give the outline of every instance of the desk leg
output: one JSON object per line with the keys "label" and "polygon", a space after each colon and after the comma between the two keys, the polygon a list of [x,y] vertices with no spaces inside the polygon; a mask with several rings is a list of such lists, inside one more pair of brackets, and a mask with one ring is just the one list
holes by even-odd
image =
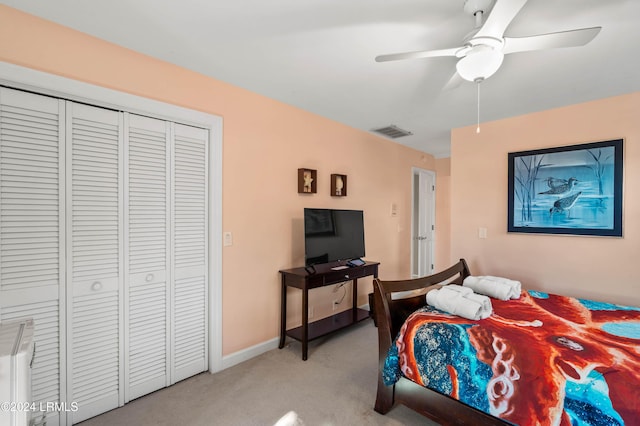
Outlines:
{"label": "desk leg", "polygon": [[302,291],[302,327],[302,360],[305,361],[307,360],[308,344],[308,290],[305,285],[305,287]]}
{"label": "desk leg", "polygon": [[279,349],[282,349],[284,347],[286,336],[286,322],[287,300],[287,288],[285,283],[285,279],[284,274],[281,279],[281,315],[280,334]]}
{"label": "desk leg", "polygon": [[354,323],[357,322],[357,304],[358,284],[358,280],[356,277],[354,280],[353,278],[352,299],[352,320]]}

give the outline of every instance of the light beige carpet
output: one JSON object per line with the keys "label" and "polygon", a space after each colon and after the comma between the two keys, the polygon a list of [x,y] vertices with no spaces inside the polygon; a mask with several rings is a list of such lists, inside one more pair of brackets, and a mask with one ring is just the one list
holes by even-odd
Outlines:
{"label": "light beige carpet", "polygon": [[294,411],[306,426],[403,425],[436,425],[427,419],[403,406],[397,406],[384,416],[374,412],[377,377],[377,332],[370,319],[354,327],[310,343],[308,361],[301,361],[301,343],[289,339],[282,350],[276,349],[216,374],[203,373],[131,402],[125,406],[83,422],[82,426],[123,425],[178,425],[182,426],[201,425],[272,425],[289,411]]}

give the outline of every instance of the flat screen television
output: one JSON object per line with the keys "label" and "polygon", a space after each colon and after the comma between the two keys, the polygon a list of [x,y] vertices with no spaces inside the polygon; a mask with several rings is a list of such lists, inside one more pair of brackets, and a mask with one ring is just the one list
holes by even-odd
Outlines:
{"label": "flat screen television", "polygon": [[347,261],[365,256],[363,210],[349,210],[304,208],[305,263],[306,266],[337,261]]}

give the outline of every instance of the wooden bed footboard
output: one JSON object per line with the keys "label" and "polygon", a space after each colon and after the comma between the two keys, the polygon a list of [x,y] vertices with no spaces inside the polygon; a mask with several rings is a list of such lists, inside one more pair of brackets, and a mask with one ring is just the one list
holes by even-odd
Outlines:
{"label": "wooden bed footboard", "polygon": [[[396,403],[400,403],[444,425],[506,425],[504,421],[486,414],[447,396],[418,385],[402,377],[394,386],[386,386],[383,381],[382,374],[387,353],[404,322],[409,315],[426,304],[425,292],[450,283],[461,284],[470,273],[467,263],[463,258],[456,264],[438,273],[424,277],[406,280],[386,281],[374,278],[374,310],[378,329],[379,353],[378,384],[374,410],[382,414],[387,413]],[[392,293],[411,292],[417,290],[425,290],[424,294],[397,299],[392,298]]]}

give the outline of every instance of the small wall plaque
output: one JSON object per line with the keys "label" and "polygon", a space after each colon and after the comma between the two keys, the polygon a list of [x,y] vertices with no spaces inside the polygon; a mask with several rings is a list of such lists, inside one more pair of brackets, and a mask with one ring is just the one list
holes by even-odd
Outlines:
{"label": "small wall plaque", "polygon": [[309,194],[317,192],[317,171],[312,169],[300,168],[298,170],[298,193],[305,193]]}
{"label": "small wall plaque", "polygon": [[347,176],[340,174],[331,174],[331,196],[347,196]]}

